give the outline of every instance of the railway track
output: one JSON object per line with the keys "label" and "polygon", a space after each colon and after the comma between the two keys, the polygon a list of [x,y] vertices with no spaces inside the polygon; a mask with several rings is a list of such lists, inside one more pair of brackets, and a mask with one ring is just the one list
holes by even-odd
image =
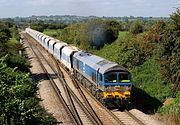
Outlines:
{"label": "railway track", "polygon": [[113,110],[110,111],[117,117],[126,125],[146,125],[141,121],[128,111],[127,110],[121,111],[120,111],[117,109]]}
{"label": "railway track", "polygon": [[[63,68],[58,65],[62,65],[54,59],[52,59],[54,64],[55,65],[49,64],[48,64],[59,79],[60,82],[61,80],[61,84],[62,85],[53,83],[58,92],[64,97],[64,100],[69,109],[68,109],[72,115],[72,119],[74,119],[75,123],[78,124],[105,124],[109,125],[110,124],[129,125],[139,124],[140,125],[144,125],[144,124],[129,112],[126,110],[123,112],[118,111],[120,110],[116,110],[110,111],[99,102],[98,102],[92,94],[83,86],[77,81],[68,74],[70,73]],[[63,88],[65,89],[61,91],[57,88]],[[41,54],[41,59],[43,56],[43,54]],[[52,55],[50,58],[53,58]],[[45,57],[49,58],[49,56]],[[56,69],[54,68],[52,67],[56,67]],[[34,40],[35,39],[31,38],[32,39]]]}

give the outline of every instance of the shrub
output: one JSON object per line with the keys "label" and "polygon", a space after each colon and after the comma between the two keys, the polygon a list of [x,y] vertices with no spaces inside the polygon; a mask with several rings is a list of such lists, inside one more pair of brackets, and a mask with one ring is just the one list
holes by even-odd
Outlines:
{"label": "shrub", "polygon": [[134,21],[131,25],[129,30],[130,32],[130,33],[134,34],[138,34],[143,32],[143,26],[139,20]]}
{"label": "shrub", "polygon": [[19,72],[15,69],[8,67],[6,63],[4,62],[5,58],[6,57],[2,57],[1,59],[0,57],[0,101],[1,99],[0,108],[1,106],[0,111],[1,112],[0,117],[0,124],[8,125],[17,124],[21,125],[22,124],[54,124],[55,120],[51,115],[46,113],[44,109],[39,105],[39,100],[36,95],[36,92],[38,88],[36,83],[33,83],[31,78],[30,78],[29,74],[26,74]]}
{"label": "shrub", "polygon": [[175,97],[169,105],[166,105],[159,109],[159,111],[162,115],[166,115],[170,120],[178,124],[180,123],[180,92],[178,92],[176,96],[176,99]]}

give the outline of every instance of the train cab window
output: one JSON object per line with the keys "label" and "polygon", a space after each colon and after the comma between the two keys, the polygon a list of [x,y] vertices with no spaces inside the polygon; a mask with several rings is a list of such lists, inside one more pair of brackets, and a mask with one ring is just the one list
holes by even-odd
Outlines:
{"label": "train cab window", "polygon": [[105,77],[105,83],[116,83],[117,81],[117,74],[113,73],[109,74],[106,74]]}
{"label": "train cab window", "polygon": [[119,82],[121,82],[125,83],[130,82],[130,77],[128,73],[120,73],[119,76]]}

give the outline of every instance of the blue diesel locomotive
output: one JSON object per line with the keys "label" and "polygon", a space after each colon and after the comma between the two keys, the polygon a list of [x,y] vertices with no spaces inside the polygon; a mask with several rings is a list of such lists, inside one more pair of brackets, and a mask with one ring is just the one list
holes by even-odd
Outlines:
{"label": "blue diesel locomotive", "polygon": [[130,98],[131,93],[132,83],[131,73],[125,68],[118,64],[114,62],[109,61],[103,58],[83,51],[73,46],[71,46],[66,43],[60,41],[36,31],[29,28],[26,28],[26,32],[31,36],[47,50],[60,62],[67,68],[71,71],[74,76],[89,90],[96,98],[103,102],[108,102],[115,101],[121,104],[122,104],[124,100],[129,100]]}

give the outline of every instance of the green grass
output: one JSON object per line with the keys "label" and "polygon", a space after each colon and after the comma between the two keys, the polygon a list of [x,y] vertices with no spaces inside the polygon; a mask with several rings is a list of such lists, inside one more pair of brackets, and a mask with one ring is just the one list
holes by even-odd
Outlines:
{"label": "green grass", "polygon": [[49,36],[53,37],[58,35],[58,32],[61,30],[48,29],[47,29],[43,31],[43,33]]}
{"label": "green grass", "polygon": [[120,38],[123,37],[121,38],[125,37],[128,32],[129,31],[119,31],[119,36],[118,37]]}

